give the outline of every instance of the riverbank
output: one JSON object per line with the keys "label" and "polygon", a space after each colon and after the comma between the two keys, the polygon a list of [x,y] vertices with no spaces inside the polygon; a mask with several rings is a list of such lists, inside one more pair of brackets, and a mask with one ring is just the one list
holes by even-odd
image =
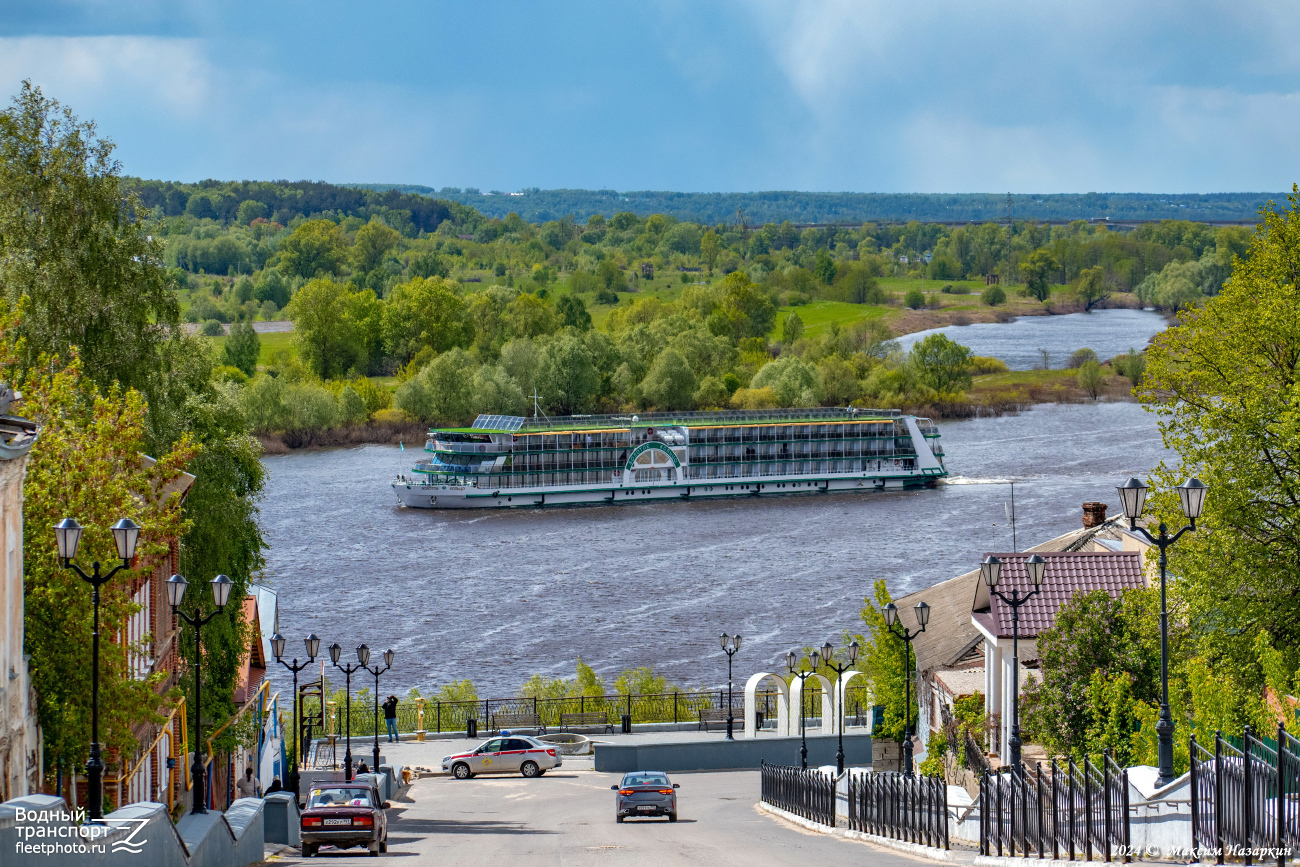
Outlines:
{"label": "riverbank", "polygon": [[975,377],[971,388],[958,401],[902,406],[903,412],[933,419],[964,419],[1020,413],[1037,405],[1056,404],[1083,404],[1101,402],[1135,402],[1132,383],[1126,378],[1103,368],[1103,380],[1095,395],[1078,386],[1077,370],[1046,370],[1016,371]]}

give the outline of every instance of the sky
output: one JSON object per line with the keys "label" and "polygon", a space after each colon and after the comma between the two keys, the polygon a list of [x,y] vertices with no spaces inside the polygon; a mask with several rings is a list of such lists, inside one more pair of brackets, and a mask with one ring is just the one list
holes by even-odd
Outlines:
{"label": "sky", "polygon": [[527,187],[699,191],[809,190],[871,192],[1204,192],[1289,190],[1300,170],[1300,5],[1274,2],[962,2],[601,0],[597,2],[204,2],[181,0],[0,0],[0,89],[11,96],[27,78],[113,139],[127,174],[171,180],[299,179],[519,190]]}

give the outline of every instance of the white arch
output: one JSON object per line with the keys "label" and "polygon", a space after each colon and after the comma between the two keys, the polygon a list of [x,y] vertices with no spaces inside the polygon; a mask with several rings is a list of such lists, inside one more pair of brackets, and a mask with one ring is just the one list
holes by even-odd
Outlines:
{"label": "white arch", "polygon": [[783,735],[787,732],[789,725],[789,688],[784,678],[776,674],[765,672],[760,672],[751,676],[746,683],[744,695],[744,737],[748,738],[757,737],[756,714],[757,687],[766,678],[771,678],[777,683],[777,735]]}
{"label": "white arch", "polygon": [[[834,715],[835,707],[834,688],[830,680],[821,674],[807,673],[796,676],[790,685],[795,702],[799,703],[802,712],[802,703],[800,699],[804,683],[808,680],[817,680],[821,687],[821,734],[835,734]],[[799,715],[792,714],[790,720],[791,725],[789,735],[799,735]],[[808,729],[807,734],[817,733],[813,730]]]}
{"label": "white arch", "polygon": [[[834,717],[837,721],[841,718],[845,705],[847,690],[855,678],[860,676],[865,677],[865,672],[854,670],[850,670],[845,672],[839,679],[836,684],[835,697],[835,713]],[[869,720],[868,725],[869,731],[873,723],[873,720]]]}

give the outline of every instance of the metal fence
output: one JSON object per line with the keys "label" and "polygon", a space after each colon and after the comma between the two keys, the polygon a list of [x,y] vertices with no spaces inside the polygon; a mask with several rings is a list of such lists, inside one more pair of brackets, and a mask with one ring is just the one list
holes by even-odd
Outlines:
{"label": "metal fence", "polygon": [[1115,764],[1108,751],[1099,767],[1086,758],[1081,766],[1072,760],[1061,766],[1054,759],[1045,771],[1041,763],[1035,764],[1032,774],[1024,764],[982,774],[980,784],[980,852],[984,855],[1031,855],[1069,860],[1131,860],[1128,771]]}
{"label": "metal fence", "polygon": [[1212,752],[1191,737],[1190,756],[1193,843],[1196,861],[1210,854],[1222,865],[1226,856],[1243,858],[1246,865],[1274,861],[1280,867],[1300,849],[1300,742],[1279,726],[1275,743],[1257,736],[1248,725],[1238,746],[1216,731]]}
{"label": "metal fence", "polygon": [[761,801],[814,822],[828,826],[835,826],[836,783],[832,775],[817,770],[767,764],[763,762],[761,766]]}
{"label": "metal fence", "polygon": [[939,776],[926,777],[899,773],[866,774],[850,775],[848,783],[848,815],[850,828],[857,831],[934,847],[949,849],[947,787],[944,779]]}

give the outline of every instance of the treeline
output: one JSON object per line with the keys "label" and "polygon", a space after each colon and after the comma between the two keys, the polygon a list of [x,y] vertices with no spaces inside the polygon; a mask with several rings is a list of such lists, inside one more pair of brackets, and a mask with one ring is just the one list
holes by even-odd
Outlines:
{"label": "treeline", "polygon": [[[861,223],[867,221],[999,221],[1007,218],[1007,194],[832,193],[826,192],[773,191],[744,193],[702,193],[528,188],[517,194],[468,188],[389,184],[356,184],[358,188],[420,194],[468,205],[489,217],[502,218],[512,210],[531,222],[544,222],[572,214],[582,219],[599,213],[608,218],[623,210],[645,217],[658,212],[684,221],[711,224],[735,222],[739,208],[751,225],[789,220],[798,223]],[[1085,194],[1019,194],[1010,196],[1011,213],[1015,220],[1164,220],[1257,221],[1260,208],[1270,201],[1285,201],[1286,193],[1151,194],[1131,193],[1089,193]]]}

